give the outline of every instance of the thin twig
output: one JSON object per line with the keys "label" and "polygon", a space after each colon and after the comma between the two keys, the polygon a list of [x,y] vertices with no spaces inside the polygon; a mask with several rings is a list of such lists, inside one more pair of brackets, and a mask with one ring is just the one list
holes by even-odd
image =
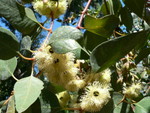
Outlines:
{"label": "thin twig", "polygon": [[14,94],[14,90],[13,92],[12,90],[11,95],[3,104],[4,105],[6,105],[12,97]]}
{"label": "thin twig", "polygon": [[116,105],[118,105],[124,101],[125,99],[125,95],[124,95],[120,102]]}
{"label": "thin twig", "polygon": [[84,29],[82,26],[81,28],[81,24],[83,20],[84,16],[87,11],[88,7],[89,7],[92,0],[88,0],[88,4],[87,2],[86,6],[82,12],[82,13],[80,17],[78,24],[76,28],[80,29]]}
{"label": "thin twig", "polygon": [[44,72],[40,71],[39,70],[38,74],[35,75],[35,77],[38,77]]}

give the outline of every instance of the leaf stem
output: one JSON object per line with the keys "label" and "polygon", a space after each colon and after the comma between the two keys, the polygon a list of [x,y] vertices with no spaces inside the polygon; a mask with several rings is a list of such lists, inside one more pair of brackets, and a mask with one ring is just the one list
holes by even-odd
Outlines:
{"label": "leaf stem", "polygon": [[88,7],[89,7],[92,0],[88,0],[88,4],[87,2],[86,6],[82,12],[77,26],[76,28],[80,29],[84,29],[85,28],[81,27],[81,24],[83,20],[84,16],[87,11]]}
{"label": "leaf stem", "polygon": [[20,57],[26,60],[31,60],[32,61],[36,59],[34,58],[28,58],[24,56],[19,52],[17,52]]}

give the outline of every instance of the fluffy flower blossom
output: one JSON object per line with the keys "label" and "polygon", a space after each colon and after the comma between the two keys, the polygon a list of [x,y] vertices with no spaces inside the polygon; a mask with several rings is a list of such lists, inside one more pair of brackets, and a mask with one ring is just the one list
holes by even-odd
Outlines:
{"label": "fluffy flower blossom", "polygon": [[132,99],[133,98],[135,98],[139,96],[140,94],[140,90],[141,92],[142,87],[141,83],[133,83],[132,85],[128,87],[124,87],[123,94],[125,94],[125,96]]}
{"label": "fluffy flower blossom", "polygon": [[[71,81],[72,81],[76,80],[77,72],[78,74],[78,69],[74,64],[74,54],[69,52],[65,54],[60,54],[53,52],[51,47],[48,45],[44,44],[34,53],[34,57],[36,61],[36,62],[38,65],[39,70],[41,70],[48,78],[50,82],[55,84],[62,85],[67,88],[66,85],[67,84]],[[74,82],[69,86],[75,85]]]}
{"label": "fluffy flower blossom", "polygon": [[46,15],[48,17],[57,18],[61,15],[65,13],[67,8],[67,1],[65,0],[60,0],[56,1],[52,0],[48,0],[45,2],[42,1],[44,0],[34,0],[33,3],[33,5],[34,9],[42,15]]}
{"label": "fluffy flower blossom", "polygon": [[62,91],[64,92],[61,92],[57,94],[56,95],[58,99],[61,106],[61,107],[65,107],[70,99],[71,98],[68,92],[66,91]]}
{"label": "fluffy flower blossom", "polygon": [[89,112],[93,112],[100,111],[103,107],[103,106],[107,104],[110,98],[109,87],[110,86],[103,85],[98,82],[99,81],[94,81],[93,83],[88,85],[87,87],[86,85],[85,91],[85,95],[82,95],[81,97],[81,101],[80,105],[82,109]]}

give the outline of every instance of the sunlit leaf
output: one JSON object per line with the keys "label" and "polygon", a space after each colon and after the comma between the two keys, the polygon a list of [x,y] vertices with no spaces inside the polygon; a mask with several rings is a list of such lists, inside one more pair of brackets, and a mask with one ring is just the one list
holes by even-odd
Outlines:
{"label": "sunlit leaf", "polygon": [[146,97],[144,98],[139,102],[135,104],[135,113],[149,113],[150,111],[150,106],[149,101],[150,103],[150,97]]}
{"label": "sunlit leaf", "polygon": [[68,26],[64,26],[60,27],[54,31],[51,37],[50,38],[50,43],[56,41],[60,39],[71,39],[78,40],[83,37],[83,36],[82,32],[78,29],[74,27]]}
{"label": "sunlit leaf", "polygon": [[11,76],[14,72],[17,65],[17,60],[15,56],[14,58],[12,58],[8,60],[0,60],[0,80],[5,80],[9,78],[10,76],[11,78]]}
{"label": "sunlit leaf", "polygon": [[101,36],[109,38],[107,37],[110,37],[112,34],[114,29],[118,26],[119,22],[119,20],[116,16],[112,15],[105,16],[101,18],[95,18],[88,15],[85,17],[84,23],[85,25],[85,29],[93,33],[97,34]]}
{"label": "sunlit leaf", "polygon": [[31,76],[24,78],[20,80],[17,82],[16,83],[14,87],[14,91],[16,106],[16,108],[18,112],[22,112],[26,110],[30,105],[34,103],[39,96],[41,92],[41,91],[43,88],[43,82],[37,78],[33,77],[34,76]]}

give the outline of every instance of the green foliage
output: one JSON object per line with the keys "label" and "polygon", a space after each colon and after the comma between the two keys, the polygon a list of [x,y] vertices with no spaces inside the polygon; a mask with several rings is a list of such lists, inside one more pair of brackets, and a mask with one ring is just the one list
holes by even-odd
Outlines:
{"label": "green foliage", "polygon": [[17,53],[16,53],[19,49],[19,42],[17,40],[16,36],[11,32],[10,31],[3,28],[0,28],[0,50],[1,56],[0,54],[0,59],[2,59],[6,60],[11,58],[17,55]]}
{"label": "green foliage", "polygon": [[144,98],[139,102],[135,104],[135,113],[149,113],[150,111],[149,100],[150,102],[150,97],[146,97]]}
{"label": "green foliage", "polygon": [[43,88],[43,82],[40,80],[36,78],[31,75],[32,76],[27,77],[22,79],[17,82],[16,83],[14,87],[15,97],[16,105],[16,109],[18,112],[22,112],[26,110],[30,105],[34,103],[39,96],[41,92],[41,91]]}
{"label": "green foliage", "polygon": [[146,0],[125,0],[125,3],[126,5],[129,9],[140,17],[144,16],[143,15],[144,6],[146,2]]}
{"label": "green foliage", "polygon": [[[59,27],[53,31],[53,27],[56,21],[52,18],[55,12],[49,14],[50,19],[46,17],[45,21],[43,20],[43,16],[34,11],[32,2],[39,1],[37,0],[22,0],[18,2],[17,0],[0,0],[0,16],[5,19],[17,30],[22,34],[19,36],[4,28],[0,27],[0,112],[13,113],[17,112],[20,113],[67,113],[80,112],[88,113],[92,112],[99,113],[149,113],[150,109],[149,100],[150,102],[149,93],[150,57],[150,29],[148,19],[148,14],[149,7],[146,6],[146,0],[124,0],[125,6],[122,8],[122,3],[118,0],[69,0],[68,8],[64,16],[57,19],[63,26]],[[50,0],[44,0],[43,3],[47,3]],[[42,19],[42,23],[39,18],[40,16]],[[70,52],[75,54],[66,54]],[[89,7],[86,6],[88,1]],[[77,23],[77,27],[73,26]],[[51,28],[43,28],[47,26]],[[46,33],[42,31],[46,29]]]}
{"label": "green foliage", "polygon": [[0,72],[1,70],[0,76],[0,80],[5,80],[12,76],[12,74],[13,74],[15,70],[17,65],[17,61],[16,57],[14,57],[8,60],[0,60]]}
{"label": "green foliage", "polygon": [[[92,68],[92,70],[96,72],[97,71],[101,71],[107,68],[112,65],[121,58],[123,57],[129,52],[133,49],[138,47],[145,43],[145,42],[147,39],[147,33],[148,35],[149,31],[142,31],[142,32],[131,34],[129,34],[129,35],[118,38],[108,41],[105,42],[99,45],[95,48],[94,49],[91,54],[90,59],[91,64]],[[129,46],[126,46],[127,45]]]}
{"label": "green foliage", "polygon": [[0,3],[0,16],[4,17],[5,19],[9,21],[11,25],[19,31],[23,33],[24,34],[30,34],[34,32],[38,26],[38,24],[33,21],[29,18],[28,18],[26,13],[25,10],[24,6],[23,6],[20,4],[15,0],[1,0]]}
{"label": "green foliage", "polygon": [[78,40],[83,37],[83,35],[81,31],[76,28],[69,26],[64,26],[60,27],[56,30],[54,31],[50,39],[50,43],[54,41],[56,41],[62,39],[71,39]]}
{"label": "green foliage", "polygon": [[133,19],[131,14],[128,8],[127,7],[123,7],[120,12],[121,18],[122,25],[123,23],[127,28],[127,30],[131,30],[133,25]]}
{"label": "green foliage", "polygon": [[54,52],[64,54],[62,53],[73,52],[78,59],[80,57],[80,53],[82,48],[75,40],[71,39],[59,39],[59,40],[52,43],[51,42],[52,50],[53,48]]}
{"label": "green foliage", "polygon": [[113,31],[117,26],[119,24],[119,20],[116,16],[112,15],[110,15],[100,18],[95,18],[90,16],[86,16],[84,21],[85,27],[87,30],[94,33],[107,38],[111,36],[113,32]]}

